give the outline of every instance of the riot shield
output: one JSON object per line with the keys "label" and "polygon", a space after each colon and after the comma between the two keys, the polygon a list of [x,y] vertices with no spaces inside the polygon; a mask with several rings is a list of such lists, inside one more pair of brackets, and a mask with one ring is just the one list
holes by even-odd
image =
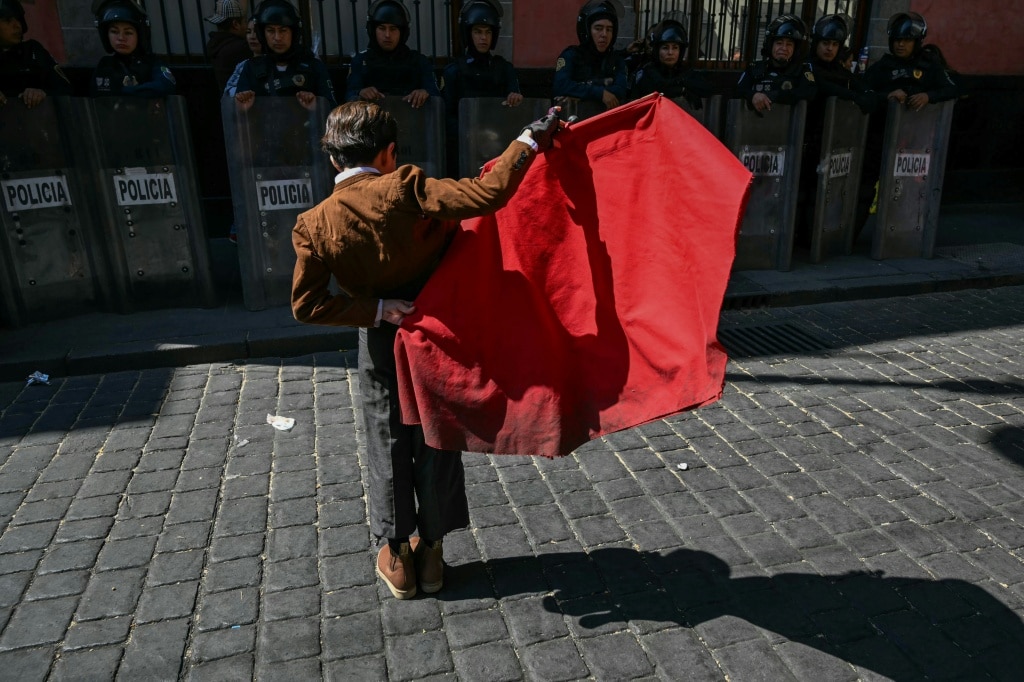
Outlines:
{"label": "riot shield", "polygon": [[817,176],[811,243],[810,260],[816,263],[828,256],[847,255],[852,252],[856,207],[869,119],[853,102],[830,97],[826,102],[822,139],[821,152],[816,170]]}
{"label": "riot shield", "polygon": [[794,106],[774,104],[771,111],[761,115],[749,108],[743,100],[733,99],[728,102],[725,143],[753,174],[754,178],[739,235],[734,269],[769,269],[788,270],[791,265],[803,135],[807,104],[803,100]]}
{"label": "riot shield", "polygon": [[562,107],[560,118],[566,120],[574,117],[578,122],[598,115],[608,110],[603,103],[571,97],[560,96],[553,99],[555,105]]}
{"label": "riot shield", "polygon": [[0,108],[0,213],[4,237],[0,242],[0,315],[12,326],[100,309],[106,305],[108,290],[105,267],[99,248],[103,243],[95,231],[90,196],[82,181],[89,176],[80,169],[85,157],[72,142],[88,136],[88,130],[79,128],[70,110],[70,99],[62,97],[49,97],[31,110],[15,100]]}
{"label": "riot shield", "polygon": [[444,101],[441,97],[430,97],[422,107],[414,108],[399,96],[387,96],[379,103],[394,117],[398,126],[397,158],[399,164],[413,164],[423,169],[429,177],[438,178],[444,177],[446,169]]}
{"label": "riot shield", "polygon": [[702,99],[702,109],[694,109],[685,97],[672,98],[671,101],[675,103],[694,118],[718,139],[722,139],[722,98],[719,94],[714,96]]}
{"label": "riot shield", "polygon": [[550,106],[548,99],[526,98],[516,107],[503,106],[504,97],[487,98],[465,98],[459,101],[459,177],[476,177],[485,163],[500,155],[519,134],[524,127],[545,115]]}
{"label": "riot shield", "polygon": [[290,303],[292,277],[296,258],[290,237],[297,215],[319,203],[330,193],[333,174],[327,155],[319,149],[330,107],[326,99],[318,98],[312,111],[305,109],[293,97],[257,97],[249,110],[240,108],[232,97],[224,97],[221,106],[227,152],[235,223],[238,229],[238,245],[244,304],[250,311]]}
{"label": "riot shield", "polygon": [[954,104],[953,100],[928,106],[916,112],[894,102],[890,103],[887,116],[878,193],[878,210],[872,246],[872,257],[878,259],[909,257],[932,258],[938,223],[939,208]]}
{"label": "riot shield", "polygon": [[186,306],[210,307],[216,304],[209,262],[198,181],[184,97],[176,96],[164,98],[110,97],[75,100],[75,107],[80,109],[92,132],[87,138],[91,147],[90,162],[109,262],[111,266],[114,293],[123,312],[143,308]]}

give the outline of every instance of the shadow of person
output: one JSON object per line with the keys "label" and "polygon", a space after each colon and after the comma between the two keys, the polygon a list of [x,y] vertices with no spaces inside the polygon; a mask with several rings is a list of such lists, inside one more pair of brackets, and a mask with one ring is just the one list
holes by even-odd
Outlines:
{"label": "shadow of person", "polygon": [[996,430],[990,444],[999,454],[1012,463],[1018,466],[1024,467],[1024,429],[1010,426],[1005,426]]}
{"label": "shadow of person", "polygon": [[655,631],[670,623],[693,629],[708,643],[726,638],[732,643],[760,636],[754,626],[894,680],[953,678],[1017,679],[1024,668],[1024,622],[1018,614],[983,588],[962,580],[888,577],[879,572],[851,572],[835,575],[795,573],[733,578],[728,564],[709,552],[681,549],[662,552],[642,552],[625,548],[605,548],[586,553],[578,552],[493,560],[451,567],[441,599],[482,599],[535,593],[546,611],[566,616],[581,629]]}

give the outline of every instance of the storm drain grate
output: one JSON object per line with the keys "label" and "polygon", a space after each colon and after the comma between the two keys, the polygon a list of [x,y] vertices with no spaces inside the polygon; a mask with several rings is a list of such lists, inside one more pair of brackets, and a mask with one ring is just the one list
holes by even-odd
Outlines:
{"label": "storm drain grate", "polygon": [[781,354],[816,352],[829,349],[828,344],[796,326],[788,323],[766,325],[726,328],[719,328],[718,339],[731,357],[754,357]]}

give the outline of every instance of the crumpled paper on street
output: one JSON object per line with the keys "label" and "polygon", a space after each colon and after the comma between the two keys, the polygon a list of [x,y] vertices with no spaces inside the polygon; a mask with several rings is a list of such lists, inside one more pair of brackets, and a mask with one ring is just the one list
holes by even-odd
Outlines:
{"label": "crumpled paper on street", "polygon": [[41,384],[50,385],[49,375],[38,371],[36,371],[27,377],[26,386],[29,386],[35,384]]}
{"label": "crumpled paper on street", "polygon": [[295,421],[293,418],[267,414],[267,423],[271,425],[278,430],[287,431],[294,427]]}

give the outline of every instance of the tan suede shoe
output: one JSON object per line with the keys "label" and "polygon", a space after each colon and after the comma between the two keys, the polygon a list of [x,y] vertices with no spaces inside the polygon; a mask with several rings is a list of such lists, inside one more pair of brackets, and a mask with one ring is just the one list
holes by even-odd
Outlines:
{"label": "tan suede shoe", "polygon": [[416,574],[410,543],[402,543],[398,557],[393,554],[388,544],[384,544],[378,552],[376,564],[376,573],[385,583],[396,599],[409,599],[415,596],[417,591]]}
{"label": "tan suede shoe", "polygon": [[443,541],[439,540],[431,544],[418,537],[412,537],[410,543],[414,554],[416,569],[419,578],[420,586],[424,593],[432,594],[441,590],[443,585]]}

